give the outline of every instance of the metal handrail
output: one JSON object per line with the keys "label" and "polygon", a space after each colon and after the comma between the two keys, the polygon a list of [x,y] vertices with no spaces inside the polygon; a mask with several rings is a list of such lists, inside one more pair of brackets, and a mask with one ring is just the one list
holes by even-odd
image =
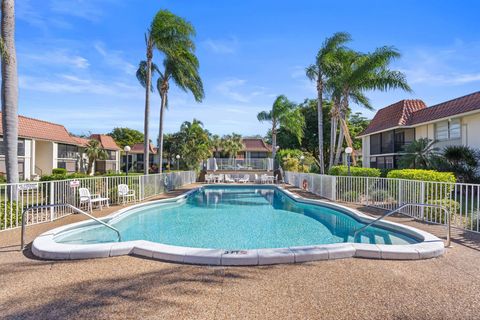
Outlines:
{"label": "metal handrail", "polygon": [[38,209],[42,209],[60,207],[67,207],[78,213],[83,214],[101,224],[109,228],[117,233],[119,243],[121,240],[121,236],[119,230],[95,217],[84,211],[70,204],[65,203],[63,204],[54,204],[44,205],[32,206],[25,209],[22,213],[22,217],[21,240],[21,249],[24,250],[25,236],[25,229],[26,225],[25,218],[25,213],[31,210]]}
{"label": "metal handrail", "polygon": [[406,203],[397,208],[397,209],[390,211],[371,222],[364,226],[358,229],[354,232],[354,241],[357,235],[357,234],[386,217],[387,217],[401,210],[406,207],[412,206],[423,207],[427,207],[438,208],[442,210],[446,213],[447,219],[447,238],[446,242],[445,247],[450,247],[451,243],[451,220],[450,213],[446,207],[441,205],[429,204],[407,203]]}

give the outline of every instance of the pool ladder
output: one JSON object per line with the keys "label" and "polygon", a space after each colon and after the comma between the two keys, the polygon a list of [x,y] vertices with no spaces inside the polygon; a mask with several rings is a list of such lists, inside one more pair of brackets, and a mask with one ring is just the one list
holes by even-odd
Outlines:
{"label": "pool ladder", "polygon": [[80,209],[70,204],[66,203],[60,204],[54,204],[42,205],[32,206],[25,209],[22,213],[22,217],[21,238],[21,250],[25,249],[24,243],[25,245],[25,231],[26,225],[25,218],[25,214],[29,211],[37,209],[41,209],[61,207],[66,207],[72,210],[77,213],[83,214],[101,224],[109,228],[117,233],[119,243],[121,240],[121,236],[119,230],[112,226],[99,219]]}
{"label": "pool ladder", "polygon": [[441,205],[429,204],[410,203],[406,203],[395,209],[386,213],[373,221],[360,228],[355,230],[353,239],[355,240],[358,234],[374,224],[387,217],[393,214],[398,212],[403,214],[405,213],[399,212],[403,209],[407,207],[427,207],[440,209],[444,211],[446,215],[447,221],[447,238],[446,242],[445,247],[450,247],[451,243],[451,220],[450,213],[446,207]]}

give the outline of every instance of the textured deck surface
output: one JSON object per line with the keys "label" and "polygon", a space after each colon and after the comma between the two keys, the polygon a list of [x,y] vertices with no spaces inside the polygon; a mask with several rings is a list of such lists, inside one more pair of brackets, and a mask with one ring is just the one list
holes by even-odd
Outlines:
{"label": "textured deck surface", "polygon": [[[44,261],[34,258],[29,251],[19,252],[19,230],[0,232],[0,318],[5,319],[223,319],[229,318],[288,319],[480,319],[480,235],[454,230],[453,245],[442,258],[419,261],[386,261],[363,259],[348,259],[297,264],[256,267],[206,267],[172,264],[129,256],[79,261]],[[28,242],[43,231],[65,224],[85,219],[78,215],[72,215],[54,222],[28,227]],[[390,220],[414,226],[433,233],[441,238],[445,238],[445,229],[440,226],[427,225],[401,217],[391,217]],[[379,211],[368,208],[358,208],[368,213],[379,215]],[[119,207],[95,213],[99,216],[110,213]],[[309,193],[302,196],[315,197]]]}

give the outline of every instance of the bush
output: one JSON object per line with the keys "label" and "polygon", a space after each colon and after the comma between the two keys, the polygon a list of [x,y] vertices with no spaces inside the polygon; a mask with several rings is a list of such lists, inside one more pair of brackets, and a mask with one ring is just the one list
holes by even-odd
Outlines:
{"label": "bush", "polygon": [[67,170],[63,168],[55,168],[52,170],[52,174],[65,175],[67,174]]}
{"label": "bush", "polygon": [[[372,177],[378,177],[381,175],[381,171],[378,169],[372,168],[354,167],[350,167],[350,172],[351,176]],[[334,166],[328,171],[329,175],[338,176],[348,176],[348,167],[346,166]]]}
{"label": "bush", "polygon": [[412,180],[426,181],[455,183],[456,181],[454,174],[450,172],[439,172],[434,170],[412,169],[403,169],[399,170],[392,170],[387,174],[387,178],[394,178]]}
{"label": "bush", "polygon": [[[14,201],[4,201],[0,202],[0,229],[8,228],[17,226],[17,218],[18,220],[18,225],[22,224],[21,223],[22,213],[23,210],[20,206],[18,209],[18,218],[17,215],[17,203]],[[10,212],[12,213],[10,217]]]}
{"label": "bush", "polygon": [[[460,212],[460,205],[457,201],[449,199],[442,199],[440,200],[431,200],[427,201],[427,204],[439,205],[445,207],[449,212],[451,217],[451,221],[453,221],[455,215]],[[444,211],[440,209],[432,208],[424,208],[424,214],[427,220],[443,224],[446,223],[446,215]]]}
{"label": "bush", "polygon": [[40,181],[52,181],[59,180],[76,179],[89,177],[89,175],[81,173],[61,174],[56,174],[52,173],[51,175],[45,175],[40,178]]}

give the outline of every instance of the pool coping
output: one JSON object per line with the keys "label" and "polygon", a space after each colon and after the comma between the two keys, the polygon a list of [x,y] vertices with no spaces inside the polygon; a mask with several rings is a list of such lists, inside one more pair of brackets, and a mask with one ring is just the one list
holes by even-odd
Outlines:
{"label": "pool coping", "polygon": [[[445,251],[443,241],[434,235],[416,228],[389,221],[382,220],[378,222],[378,226],[416,238],[420,243],[401,245],[367,244],[363,243],[340,243],[265,249],[243,250],[231,250],[196,248],[168,245],[144,240],[91,244],[67,244],[55,242],[54,238],[60,233],[82,226],[95,225],[95,221],[87,220],[59,227],[46,232],[37,237],[32,243],[32,253],[39,258],[54,260],[67,260],[111,257],[125,255],[139,256],[171,262],[204,265],[241,266],[264,265],[287,263],[296,263],[320,260],[327,260],[352,257],[361,258],[396,260],[411,260],[426,259],[441,256]],[[365,224],[376,219],[357,210],[329,201],[305,198],[293,193],[278,185],[266,185],[278,189],[297,202],[320,205],[342,211]],[[106,223],[128,211],[146,206],[162,203],[180,203],[186,200],[189,195],[206,186],[200,186],[176,197],[152,201],[131,206],[121,209],[107,216],[99,219]],[[250,186],[265,187],[264,183]],[[214,184],[219,187],[225,184]]]}

